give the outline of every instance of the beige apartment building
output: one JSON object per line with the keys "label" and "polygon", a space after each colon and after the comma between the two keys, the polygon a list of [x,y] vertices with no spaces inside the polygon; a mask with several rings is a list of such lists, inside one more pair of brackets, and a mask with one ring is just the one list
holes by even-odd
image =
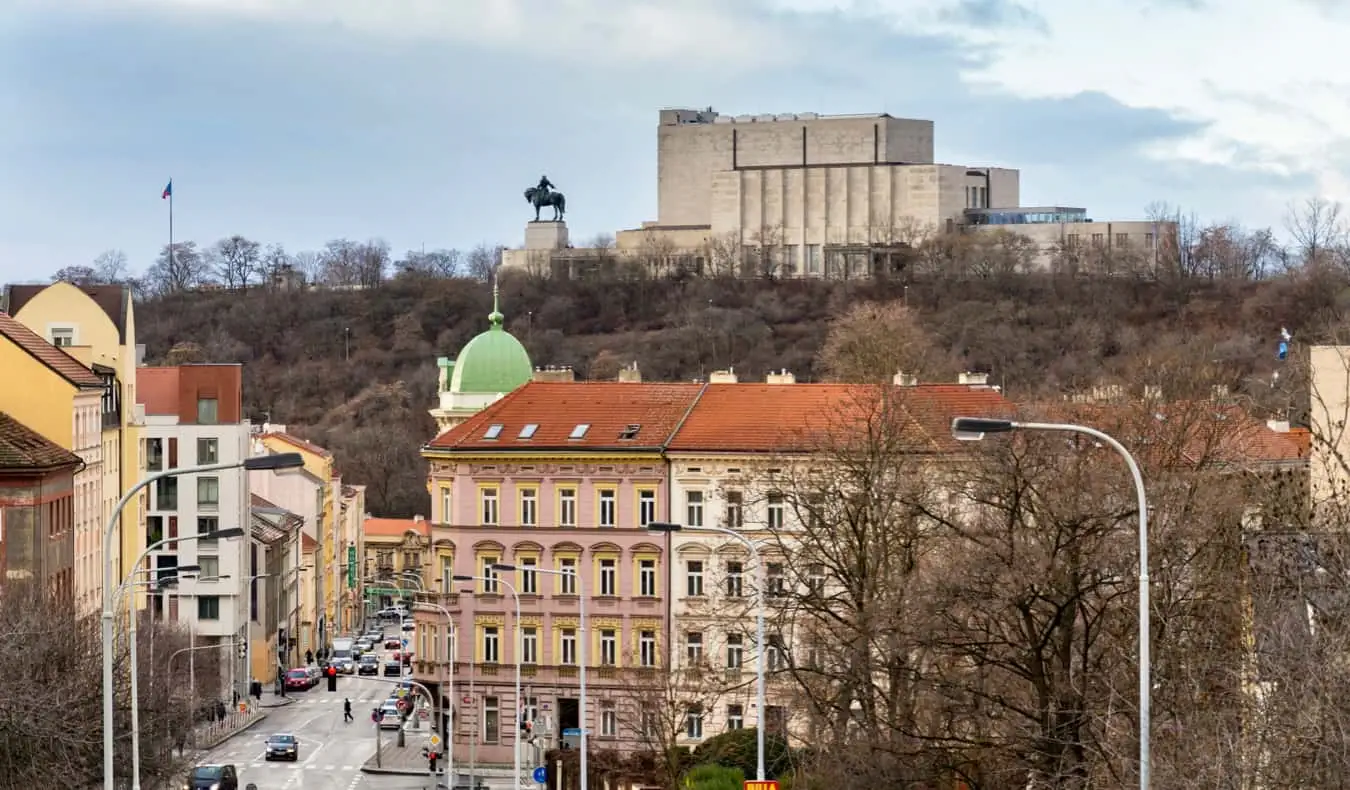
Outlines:
{"label": "beige apartment building", "polygon": [[790,114],[729,116],[710,109],[661,109],[657,131],[657,219],[617,233],[613,250],[573,249],[564,222],[528,223],[524,247],[504,253],[505,266],[544,268],[557,273],[608,257],[661,260],[704,273],[728,273],[729,266],[743,273],[796,277],[858,277],[901,265],[902,250],[927,234],[1002,229],[1027,236],[1037,243],[1043,259],[1062,246],[1075,244],[1156,245],[1159,230],[1150,222],[1093,221],[1084,209],[1021,207],[1018,169],[939,163],[934,158],[934,122],[880,114],[848,115]]}

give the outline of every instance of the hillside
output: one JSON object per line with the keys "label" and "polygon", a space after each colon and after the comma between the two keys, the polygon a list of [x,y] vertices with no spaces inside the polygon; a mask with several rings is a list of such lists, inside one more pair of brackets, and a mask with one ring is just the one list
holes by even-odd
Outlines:
{"label": "hillside", "polygon": [[[509,329],[527,346],[536,365],[571,365],[580,377],[611,378],[621,365],[637,362],[646,380],[692,379],[731,366],[745,381],[785,367],[804,382],[820,378],[817,356],[832,316],[861,301],[904,301],[914,313],[938,356],[950,362],[926,376],[950,375],[952,367],[986,371],[1015,397],[1057,393],[1124,376],[1128,360],[1190,346],[1225,366],[1236,389],[1269,381],[1277,332],[1286,325],[1303,341],[1330,334],[1344,315],[1344,282],[1338,275],[1301,273],[1264,281],[1096,279],[1023,275],[978,279],[828,282],[814,281],[616,279],[590,282],[508,278],[502,282],[502,307]],[[138,306],[138,334],[152,364],[172,356],[187,361],[245,362],[245,406],[252,418],[290,424],[294,431],[333,449],[347,478],[370,484],[370,510],[387,516],[427,512],[422,465],[415,450],[435,429],[427,412],[435,396],[435,356],[454,356],[464,343],[486,327],[491,298],[489,285],[473,279],[395,278],[373,290],[281,292],[260,290],[181,293],[152,299]]]}

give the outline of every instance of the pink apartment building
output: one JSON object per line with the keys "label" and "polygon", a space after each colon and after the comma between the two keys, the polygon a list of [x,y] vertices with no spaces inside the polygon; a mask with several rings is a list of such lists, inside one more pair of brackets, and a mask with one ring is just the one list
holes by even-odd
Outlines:
{"label": "pink apartment building", "polygon": [[[418,607],[414,674],[455,710],[454,759],[464,760],[472,740],[480,763],[510,764],[523,719],[547,727],[555,744],[581,725],[578,702],[582,638],[588,639],[588,726],[593,749],[634,745],[642,700],[667,661],[667,538],[647,533],[645,523],[669,519],[669,482],[663,452],[704,390],[701,384],[561,383],[531,382],[437,437],[422,450],[430,464],[431,540],[422,557],[423,602],[444,608],[443,614]],[[517,649],[523,666],[521,700],[514,692]],[[579,631],[581,595],[585,593],[589,635]],[[517,572],[493,572],[493,563],[513,563]],[[520,619],[516,622],[516,603],[506,583],[519,593]],[[452,581],[452,575],[484,577],[470,581]]]}

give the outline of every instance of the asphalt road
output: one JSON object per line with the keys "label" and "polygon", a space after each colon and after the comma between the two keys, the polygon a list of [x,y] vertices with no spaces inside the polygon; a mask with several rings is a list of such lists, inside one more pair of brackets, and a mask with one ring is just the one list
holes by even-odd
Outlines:
{"label": "asphalt road", "polygon": [[[337,692],[328,692],[326,679],[310,690],[288,692],[293,704],[269,709],[267,718],[256,726],[197,758],[198,763],[233,763],[239,773],[241,790],[250,782],[256,783],[258,790],[291,790],[307,788],[315,790],[396,790],[431,787],[430,778],[363,774],[359,768],[375,753],[375,731],[370,719],[371,710],[385,700],[394,688],[395,678],[378,679],[354,676],[338,676]],[[290,733],[299,741],[297,762],[265,761],[264,740],[273,733]],[[343,698],[351,698],[355,722],[344,723]],[[386,740],[396,735],[387,729],[382,735]]]}

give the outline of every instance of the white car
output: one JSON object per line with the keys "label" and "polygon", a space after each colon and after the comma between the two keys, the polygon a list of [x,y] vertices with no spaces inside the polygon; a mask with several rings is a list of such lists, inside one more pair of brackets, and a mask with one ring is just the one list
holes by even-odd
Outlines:
{"label": "white car", "polygon": [[395,700],[386,700],[380,709],[381,718],[379,724],[379,729],[398,729],[401,723],[401,715]]}

